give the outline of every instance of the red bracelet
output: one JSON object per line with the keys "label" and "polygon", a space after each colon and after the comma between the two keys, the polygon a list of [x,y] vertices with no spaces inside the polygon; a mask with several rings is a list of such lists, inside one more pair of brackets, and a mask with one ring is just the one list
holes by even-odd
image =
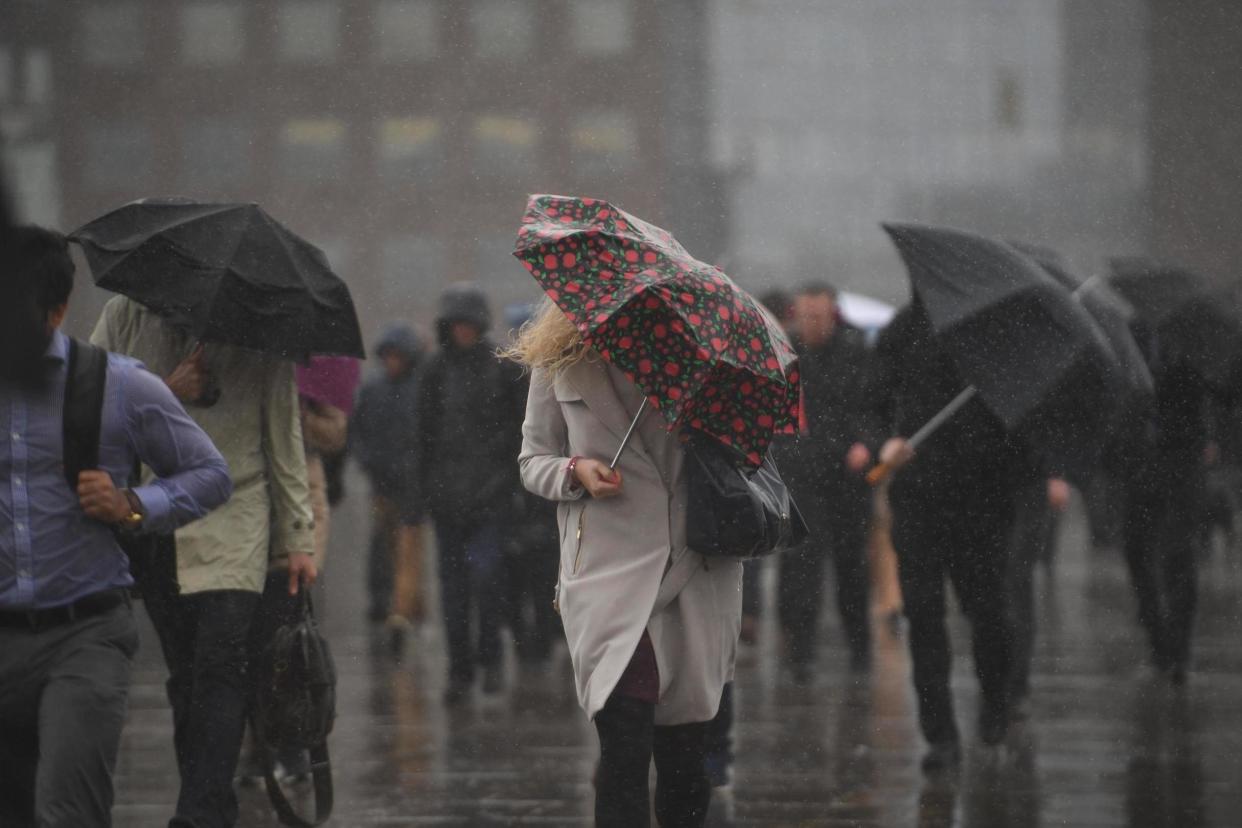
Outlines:
{"label": "red bracelet", "polygon": [[582,459],[581,456],[573,456],[569,461],[566,467],[565,472],[569,479],[569,486],[571,490],[581,487],[575,476],[575,472],[578,462]]}

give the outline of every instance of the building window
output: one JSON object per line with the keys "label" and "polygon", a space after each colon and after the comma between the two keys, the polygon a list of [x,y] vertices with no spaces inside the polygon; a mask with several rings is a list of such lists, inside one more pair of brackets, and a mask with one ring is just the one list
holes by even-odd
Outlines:
{"label": "building window", "polygon": [[85,138],[84,181],[87,188],[98,191],[147,188],[151,185],[153,178],[153,143],[150,131],[142,125],[129,122],[119,122],[95,127],[88,131]]}
{"label": "building window", "polygon": [[629,0],[574,0],[570,5],[570,19],[571,41],[578,52],[588,56],[613,56],[629,51],[633,45],[632,11]]}
{"label": "building window", "polygon": [[534,122],[524,119],[502,116],[482,116],[476,119],[472,131],[472,142],[476,170],[483,173],[498,175],[519,175],[532,173],[535,168],[538,134]]}
{"label": "building window", "polygon": [[472,10],[471,21],[475,53],[482,57],[493,59],[512,59],[526,56],[533,50],[535,39],[534,8],[529,0],[475,0]]}
{"label": "building window", "polygon": [[381,244],[379,268],[380,281],[379,290],[381,305],[390,316],[397,317],[402,309],[424,304],[429,294],[433,295],[438,287],[447,281],[447,256],[444,241],[432,236],[402,235],[389,238]]}
{"label": "building window", "polygon": [[572,121],[570,131],[570,153],[576,170],[580,172],[611,174],[632,168],[638,157],[637,135],[633,125],[626,114],[617,112],[601,112],[580,116]]}
{"label": "building window", "polygon": [[86,63],[96,66],[118,67],[131,66],[141,62],[145,56],[145,27],[140,5],[135,2],[108,2],[87,6],[80,11],[81,54]]}
{"label": "building window", "polygon": [[49,50],[41,48],[27,50],[25,57],[25,102],[29,105],[47,105],[51,103],[53,78],[52,62]]}
{"label": "building window", "polygon": [[342,178],[346,166],[345,135],[346,131],[344,123],[335,119],[302,119],[287,122],[281,130],[279,166],[280,175],[286,181],[301,184],[316,185]]}
{"label": "building window", "polygon": [[228,2],[193,2],[181,8],[181,26],[182,56],[187,63],[206,66],[223,66],[237,63],[241,60],[244,47],[244,10],[239,4]]}
{"label": "building window", "polygon": [[438,3],[427,0],[382,0],[377,7],[374,20],[375,28],[376,56],[382,62],[400,62],[412,60],[428,60],[436,57],[438,53],[440,19],[441,11]]}
{"label": "building window", "polygon": [[436,175],[444,159],[444,142],[442,122],[436,117],[387,118],[381,125],[379,140],[380,173],[385,180],[396,179],[406,181],[411,178],[424,178]]}
{"label": "building window", "polygon": [[286,0],[278,7],[277,22],[277,45],[280,56],[286,60],[303,63],[331,63],[337,58],[340,47],[340,8],[336,0]]}
{"label": "building window", "polygon": [[191,192],[222,190],[244,184],[252,173],[253,131],[244,124],[236,122],[211,120],[192,124],[182,134],[181,180]]}

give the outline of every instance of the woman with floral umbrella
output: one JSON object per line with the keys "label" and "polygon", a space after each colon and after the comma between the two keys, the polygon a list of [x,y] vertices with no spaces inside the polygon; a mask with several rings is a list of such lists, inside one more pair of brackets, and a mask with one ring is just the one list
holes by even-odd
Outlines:
{"label": "woman with floral umbrella", "polygon": [[[795,429],[799,388],[792,349],[774,321],[723,273],[692,258],[665,232],[598,200],[532,196],[515,251],[551,300],[521,333],[510,354],[533,371],[519,464],[525,486],[558,504],[561,551],[557,598],[573,663],[579,700],[598,731],[602,752],[596,779],[596,824],[630,828],[649,824],[648,770],[653,757],[657,768],[655,810],[661,825],[703,825],[711,792],[703,764],[706,728],[718,709],[723,686],[732,676],[741,612],[741,562],[702,556],[685,545],[686,489],[681,431],[695,428],[736,449],[739,464],[758,465],[775,434]],[[663,416],[640,416],[651,405]]]}

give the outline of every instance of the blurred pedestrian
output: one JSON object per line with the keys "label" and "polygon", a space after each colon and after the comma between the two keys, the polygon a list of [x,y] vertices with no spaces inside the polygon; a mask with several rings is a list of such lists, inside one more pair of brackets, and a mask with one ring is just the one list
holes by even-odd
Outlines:
{"label": "blurred pedestrian", "polygon": [[[505,540],[505,581],[508,585],[508,616],[518,657],[527,663],[538,664],[546,661],[556,640],[562,637],[560,622],[554,608],[554,596],[558,570],[559,546],[555,503],[530,492],[515,478],[516,487],[511,496],[511,518]],[[527,303],[506,307],[505,321],[509,331],[516,333],[530,321],[536,308]],[[521,396],[525,400],[529,389],[529,375],[523,375]]]}
{"label": "blurred pedestrian", "polygon": [[400,653],[411,625],[423,621],[422,581],[424,508],[419,491],[418,367],[424,352],[415,329],[403,323],[394,323],[385,328],[372,349],[379,362],[379,369],[363,384],[349,427],[349,451],[356,459],[371,483],[371,536],[368,565],[369,618],[386,623],[393,651]]}
{"label": "blurred pedestrian", "polygon": [[1155,669],[1177,686],[1185,684],[1190,661],[1192,632],[1197,600],[1197,528],[1206,490],[1205,453],[1208,441],[1207,418],[1209,400],[1215,390],[1193,366],[1160,349],[1156,334],[1136,324],[1134,336],[1148,361],[1155,384],[1155,404],[1133,411],[1121,438],[1124,451],[1121,471],[1125,489],[1123,536],[1125,555],[1137,603],[1139,621],[1147,636],[1151,662]]}
{"label": "blurred pedestrian", "polygon": [[[7,484],[0,489],[0,825],[83,828],[111,825],[114,774],[138,637],[128,592],[133,580],[121,540],[175,529],[227,501],[232,488],[224,459],[164,384],[136,362],[71,339],[60,331],[72,289],[74,268],[64,236],[38,227],[7,229],[6,267],[0,273],[0,429],[0,468]],[[138,461],[152,469],[155,476],[143,485],[125,488]]]}
{"label": "blurred pedestrian", "polygon": [[952,582],[959,604],[970,621],[975,669],[981,692],[978,735],[986,745],[999,744],[1006,735],[1009,716],[1007,690],[1012,660],[1012,635],[1006,584],[1007,550],[1013,526],[1015,492],[1037,478],[1027,447],[1009,437],[998,419],[976,397],[921,447],[915,461],[904,435],[911,435],[966,387],[949,356],[935,342],[927,315],[917,299],[899,313],[877,342],[873,391],[879,419],[895,435],[882,446],[881,461],[900,470],[891,481],[892,538],[897,554],[921,730],[930,747],[922,762],[925,772],[958,766],[962,754],[950,686],[951,651],[946,621],[945,578]]}
{"label": "blurred pedestrian", "polygon": [[500,630],[505,610],[502,541],[516,470],[512,460],[518,454],[522,405],[520,372],[512,363],[500,360],[486,336],[492,322],[485,295],[472,285],[458,283],[443,293],[436,325],[440,349],[428,359],[420,373],[418,417],[420,492],[428,505],[435,527],[439,558],[440,595],[450,662],[445,703],[460,703],[473,685],[477,664],[483,667],[482,690],[489,695],[502,690]]}
{"label": "blurred pedestrian", "polygon": [[534,493],[556,502],[561,539],[559,605],[570,649],[580,703],[597,728],[601,752],[596,777],[596,825],[635,828],[649,824],[648,771],[654,757],[657,775],[655,813],[662,826],[703,825],[711,794],[704,763],[709,723],[718,713],[724,685],[732,675],[741,606],[741,564],[733,559],[706,559],[686,547],[684,449],[657,414],[642,419],[615,469],[608,467],[628,424],[643,402],[643,393],[623,374],[585,346],[576,327],[550,303],[519,339],[513,353],[532,372],[520,460],[523,483]]}
{"label": "blurred pedestrian", "polygon": [[295,593],[315,581],[314,532],[294,364],[278,357],[225,344],[204,345],[129,298],[118,295],[107,303],[92,336],[93,343],[138,358],[162,378],[222,452],[233,480],[234,495],[226,507],[160,541],[160,552],[144,561],[137,578],[146,607],[158,635],[169,672],[167,690],[173,713],[174,741],[181,786],[172,825],[212,828],[235,825],[239,809],[233,786],[251,688],[247,673],[252,632],[264,593]]}
{"label": "blurred pedestrian", "polygon": [[1035,571],[1037,564],[1043,564],[1050,584],[1052,554],[1060,516],[1069,505],[1070,485],[1059,477],[1037,479],[1016,491],[1013,529],[1009,546],[1008,580],[1013,634],[1013,649],[1009,685],[1009,702],[1015,718],[1024,718],[1029,714],[1030,674],[1034,651],[1036,618],[1035,603]]}
{"label": "blurred pedestrian", "polygon": [[858,672],[869,668],[871,653],[868,554],[868,532],[873,493],[863,476],[873,462],[868,443],[873,440],[872,404],[867,395],[871,355],[860,332],[844,323],[837,312],[835,288],[825,283],[812,283],[799,290],[794,300],[794,317],[803,393],[803,425],[797,437],[781,444],[782,465],[791,489],[812,529],[807,541],[781,555],[778,593],[781,623],[785,634],[787,660],[797,681],[808,681],[814,657],[822,600],[824,559],[828,556],[834,563],[838,610],[850,655],[850,667]]}

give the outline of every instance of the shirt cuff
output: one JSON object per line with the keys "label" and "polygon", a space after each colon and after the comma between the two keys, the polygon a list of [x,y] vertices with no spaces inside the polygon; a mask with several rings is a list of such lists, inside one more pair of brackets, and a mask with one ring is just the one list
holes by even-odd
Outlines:
{"label": "shirt cuff", "polygon": [[168,532],[175,528],[172,519],[172,507],[171,500],[166,491],[157,484],[153,483],[133,488],[133,492],[142,503],[143,511],[142,530],[148,532]]}

